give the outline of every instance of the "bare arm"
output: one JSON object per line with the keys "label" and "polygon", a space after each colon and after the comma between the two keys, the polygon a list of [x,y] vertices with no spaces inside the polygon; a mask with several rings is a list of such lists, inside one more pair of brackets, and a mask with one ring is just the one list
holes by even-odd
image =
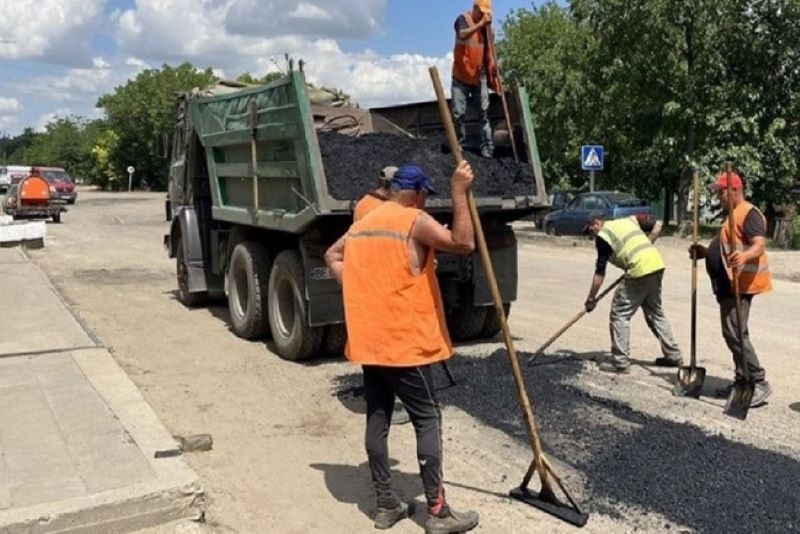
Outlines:
{"label": "bare arm", "polygon": [[475,248],[475,234],[467,202],[467,195],[474,177],[468,162],[464,160],[457,167],[451,179],[451,189],[453,209],[453,220],[452,231],[447,229],[426,213],[422,213],[415,222],[411,231],[411,236],[417,241],[434,249],[463,255],[470,254]]}
{"label": "bare arm", "polygon": [[729,256],[729,262],[732,268],[738,268],[744,265],[748,261],[759,258],[764,253],[765,247],[765,238],[762,236],[756,236],[751,238],[751,242],[750,246],[741,252],[737,251],[732,252]]}
{"label": "bare arm", "polygon": [[344,254],[346,235],[346,233],[336,241],[325,253],[325,260],[333,276],[341,286],[342,283],[342,279],[344,263]]}
{"label": "bare arm", "polygon": [[491,15],[484,14],[482,18],[474,25],[458,31],[458,35],[459,39],[464,40],[469,39],[472,35],[486,26],[491,23]]}
{"label": "bare arm", "polygon": [[648,237],[651,243],[654,243],[659,237],[663,227],[663,221],[657,220],[655,223],[653,228],[649,234]]}

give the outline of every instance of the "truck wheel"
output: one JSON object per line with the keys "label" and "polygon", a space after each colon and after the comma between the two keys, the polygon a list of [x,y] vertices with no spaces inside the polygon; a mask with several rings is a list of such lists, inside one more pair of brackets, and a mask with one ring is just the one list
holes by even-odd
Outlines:
{"label": "truck wheel", "polygon": [[[480,333],[479,338],[491,338],[498,334],[501,330],[501,326],[495,310],[494,306],[490,306],[486,308],[487,310],[487,314]],[[507,319],[510,312],[511,303],[504,303],[503,306]]]}
{"label": "truck wheel", "polygon": [[269,279],[268,290],[268,319],[277,353],[286,360],[297,361],[305,360],[316,354],[322,341],[323,328],[309,326],[307,320],[307,304],[305,296],[305,279],[303,265],[299,250],[283,250],[275,259]]}
{"label": "truck wheel", "polygon": [[61,213],[59,212],[52,214],[52,219],[54,223],[60,223],[61,221]]}
{"label": "truck wheel", "polygon": [[240,243],[235,246],[232,254],[228,271],[229,280],[228,301],[232,329],[237,336],[251,340],[260,338],[265,334],[267,326],[267,309],[266,305],[267,283],[271,267],[269,255],[261,243],[250,241]]}
{"label": "truck wheel", "polygon": [[472,286],[468,288],[463,288],[460,292],[461,296],[459,306],[449,307],[446,313],[446,319],[449,333],[453,341],[466,341],[476,338],[480,333],[486,318],[487,311],[487,307],[476,307],[472,305],[473,301],[472,296]]}
{"label": "truck wheel", "polygon": [[188,268],[185,261],[185,257],[181,239],[179,238],[176,244],[177,251],[176,258],[176,271],[177,277],[178,299],[182,304],[188,307],[195,307],[204,303],[207,295],[205,292],[195,292],[193,293],[189,291],[189,277]]}
{"label": "truck wheel", "polygon": [[325,333],[324,333],[320,350],[324,355],[338,357],[343,355],[347,339],[347,332],[344,324],[332,324],[325,327]]}

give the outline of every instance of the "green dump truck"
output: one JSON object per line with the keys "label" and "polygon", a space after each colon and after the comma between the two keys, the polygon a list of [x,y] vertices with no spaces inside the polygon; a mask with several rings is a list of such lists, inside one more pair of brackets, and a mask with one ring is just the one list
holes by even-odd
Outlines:
{"label": "green dump truck", "polygon": [[[320,140],[334,130],[338,135],[391,134],[400,139],[441,136],[443,128],[435,101],[365,110],[312,104],[302,70],[295,70],[264,87],[225,83],[179,95],[177,102],[177,119],[172,145],[167,214],[171,226],[163,241],[170,257],[176,260],[178,299],[186,306],[200,306],[210,298],[227,297],[232,332],[246,339],[271,337],[275,352],[287,360],[303,360],[318,354],[341,354],[346,337],[341,291],[323,260],[324,251],[349,227],[355,202],[376,184],[380,167],[401,162],[381,161],[361,190],[329,184]],[[521,87],[508,95],[514,132],[502,131],[503,117],[499,98],[493,99],[490,112],[499,152],[504,141],[515,139],[532,179],[523,194],[475,195],[504,301],[509,308],[517,293],[517,243],[509,222],[531,214],[548,202],[541,172],[527,95]],[[437,269],[451,335],[456,341],[494,336],[499,330],[479,256],[462,257],[437,254]],[[451,200],[445,194],[428,199],[427,210],[445,224],[451,218]],[[329,165],[349,162],[327,159]]]}

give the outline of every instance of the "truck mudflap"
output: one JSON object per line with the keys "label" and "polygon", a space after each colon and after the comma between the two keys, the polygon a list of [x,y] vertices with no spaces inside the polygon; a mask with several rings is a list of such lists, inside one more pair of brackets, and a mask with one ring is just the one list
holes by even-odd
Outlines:
{"label": "truck mudflap", "polygon": [[308,301],[308,320],[310,326],[320,326],[330,324],[343,323],[345,318],[341,289],[338,283],[333,277],[324,260],[324,255],[326,247],[314,239],[300,239],[300,248],[303,259],[306,276],[306,297]]}
{"label": "truck mudflap", "polygon": [[170,234],[164,237],[164,244],[167,249],[170,259],[178,256],[178,246],[182,247],[183,256],[187,269],[188,275],[189,291],[193,293],[209,291],[205,274],[202,244],[198,219],[193,207],[183,207],[172,221]]}
{"label": "truck mudflap", "polygon": [[[518,272],[518,250],[516,238],[510,227],[506,226],[486,232],[486,239],[497,283],[503,302],[508,303],[517,300]],[[474,288],[473,301],[474,306],[493,306],[493,300],[483,265],[478,254],[474,253],[471,257]]]}

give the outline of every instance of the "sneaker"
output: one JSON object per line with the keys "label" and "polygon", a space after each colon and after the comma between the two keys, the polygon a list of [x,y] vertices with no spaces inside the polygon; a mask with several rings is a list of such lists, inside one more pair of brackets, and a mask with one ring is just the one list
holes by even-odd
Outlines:
{"label": "sneaker", "polygon": [[484,158],[492,158],[493,156],[493,150],[489,147],[485,147],[481,148],[481,156]]}
{"label": "sneaker", "polygon": [[755,384],[754,393],[750,405],[751,408],[763,406],[766,402],[767,398],[771,395],[772,391],[770,386],[767,381],[762,381]]}
{"label": "sneaker", "polygon": [[479,519],[477,512],[473,511],[458,513],[449,508],[446,516],[441,517],[428,513],[428,517],[425,526],[425,534],[453,534],[466,532],[474,528],[478,525]]}
{"label": "sneaker", "polygon": [[391,425],[398,425],[405,424],[410,422],[410,416],[405,408],[402,403],[397,403],[394,407],[391,419]]}
{"label": "sneaker", "polygon": [[598,367],[599,370],[605,372],[619,374],[630,374],[630,370],[629,366],[618,366],[611,362],[607,361],[599,364]]}
{"label": "sneaker", "polygon": [[375,513],[374,526],[377,529],[388,529],[395,525],[398,522],[414,514],[414,502],[406,503],[402,502],[393,508],[377,508]]}
{"label": "sneaker", "polygon": [[680,367],[684,361],[680,358],[675,359],[664,357],[660,357],[655,359],[655,365],[659,367]]}

